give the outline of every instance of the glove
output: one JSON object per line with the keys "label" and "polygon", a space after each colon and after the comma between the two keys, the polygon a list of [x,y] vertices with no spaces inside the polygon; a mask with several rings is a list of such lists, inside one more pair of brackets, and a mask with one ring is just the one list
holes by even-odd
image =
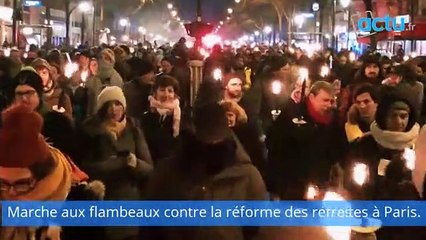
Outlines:
{"label": "glove", "polygon": [[136,168],[137,164],[137,159],[135,155],[136,154],[130,153],[129,154],[127,158],[127,164],[129,167]]}

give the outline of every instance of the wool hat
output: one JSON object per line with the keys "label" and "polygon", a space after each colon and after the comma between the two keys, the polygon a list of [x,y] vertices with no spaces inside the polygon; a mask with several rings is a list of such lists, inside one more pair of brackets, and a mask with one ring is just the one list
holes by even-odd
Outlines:
{"label": "wool hat", "polygon": [[43,83],[41,78],[37,73],[35,69],[31,67],[24,67],[18,74],[14,79],[14,83],[15,85],[13,89],[15,90],[17,86],[22,85],[27,85],[35,89],[39,97],[43,97]]}
{"label": "wool hat", "polygon": [[375,119],[380,129],[385,130],[386,128],[386,119],[388,114],[391,109],[403,109],[409,111],[409,121],[407,127],[408,131],[414,126],[417,121],[417,112],[414,108],[412,103],[407,99],[399,94],[395,93],[391,93],[389,94],[385,94],[378,105],[376,113]]}
{"label": "wool hat", "polygon": [[35,164],[48,161],[50,156],[50,151],[47,143],[41,134],[43,123],[41,115],[34,111],[23,105],[15,105],[2,112],[3,122],[3,126],[0,130],[0,166],[14,168],[27,168],[32,166]]}
{"label": "wool hat", "polygon": [[32,67],[37,70],[37,69],[44,68],[48,69],[50,73],[51,69],[51,67],[49,63],[44,59],[40,58],[36,58],[36,59],[32,61],[31,66]]}
{"label": "wool hat", "polygon": [[104,61],[112,65],[116,64],[115,63],[115,56],[114,51],[108,48],[107,48],[103,50],[102,49],[100,56],[101,54],[101,58],[105,60]]}
{"label": "wool hat", "polygon": [[121,88],[116,86],[111,86],[103,89],[101,93],[99,95],[97,99],[97,110],[98,110],[106,103],[110,101],[118,101],[122,104],[125,109],[126,107],[126,100],[123,92]]}

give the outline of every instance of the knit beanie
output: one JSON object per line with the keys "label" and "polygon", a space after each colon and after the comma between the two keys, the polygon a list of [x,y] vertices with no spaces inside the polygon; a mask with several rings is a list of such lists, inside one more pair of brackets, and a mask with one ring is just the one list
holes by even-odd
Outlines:
{"label": "knit beanie", "polygon": [[45,162],[49,160],[50,152],[48,145],[41,134],[43,123],[41,115],[34,111],[23,105],[15,105],[6,110],[2,113],[3,121],[3,126],[0,130],[0,166],[12,168],[27,168],[32,166],[35,164]]}
{"label": "knit beanie", "polygon": [[40,98],[43,96],[43,84],[42,80],[34,68],[30,67],[24,67],[18,74],[14,79],[14,83],[15,85],[13,89],[15,90],[17,86],[22,85],[27,85],[35,89],[35,90]]}
{"label": "knit beanie", "polygon": [[50,73],[51,71],[51,67],[49,63],[44,59],[40,58],[36,58],[31,64],[31,68],[32,67],[37,70],[37,69],[44,68],[48,69]]}
{"label": "knit beanie", "polygon": [[409,130],[413,127],[417,120],[417,114],[409,100],[396,94],[389,94],[383,96],[379,104],[378,105],[375,119],[380,129],[385,130],[386,128],[386,119],[388,114],[391,109],[406,110],[409,112],[409,121],[407,126],[407,130]]}
{"label": "knit beanie", "polygon": [[97,110],[98,110],[106,103],[110,101],[119,101],[123,106],[126,110],[126,100],[123,92],[122,89],[116,86],[110,86],[112,87],[107,87],[103,89],[101,93],[99,95],[97,101]]}

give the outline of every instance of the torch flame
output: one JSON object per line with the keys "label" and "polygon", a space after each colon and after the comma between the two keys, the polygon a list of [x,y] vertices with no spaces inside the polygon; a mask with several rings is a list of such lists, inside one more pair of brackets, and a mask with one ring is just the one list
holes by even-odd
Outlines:
{"label": "torch flame", "polygon": [[276,80],[272,82],[272,93],[275,95],[279,95],[282,91],[282,83],[278,80]]}
{"label": "torch flame", "polygon": [[78,70],[78,64],[74,63],[69,63],[65,65],[65,69],[64,73],[67,78],[71,78],[74,73]]}
{"label": "torch flame", "polygon": [[411,149],[407,148],[406,147],[403,154],[403,158],[404,158],[406,162],[406,166],[409,170],[413,171],[415,168],[415,164],[416,160],[415,151]]}
{"label": "torch flame", "polygon": [[5,57],[9,57],[11,52],[11,49],[10,48],[6,48],[5,50],[4,48],[4,55]]}
{"label": "torch flame", "polygon": [[302,82],[308,79],[309,75],[309,73],[308,69],[304,68],[299,68],[299,77]]}
{"label": "torch flame", "polygon": [[353,169],[353,178],[356,184],[357,184],[360,186],[364,185],[367,180],[368,176],[368,167],[366,164],[360,163],[356,163]]}
{"label": "torch flame", "polygon": [[[325,227],[327,233],[331,240],[350,240],[351,232],[351,228],[349,227],[338,227],[328,226],[330,227]],[[323,200],[326,201],[345,201],[344,197],[339,194],[335,192],[327,192],[326,193]]]}
{"label": "torch flame", "polygon": [[213,78],[218,81],[222,80],[222,70],[217,68],[217,70],[216,68],[213,72]]}
{"label": "torch flame", "polygon": [[356,60],[356,56],[354,52],[350,52],[349,55],[349,60],[352,62]]}
{"label": "torch flame", "polygon": [[84,82],[86,82],[87,78],[89,74],[88,71],[85,71],[81,72],[81,80]]}
{"label": "torch flame", "polygon": [[325,77],[329,75],[330,71],[329,67],[327,66],[322,66],[321,69],[320,76],[324,78]]}
{"label": "torch flame", "polygon": [[310,184],[307,189],[306,199],[311,200],[313,200],[318,196],[319,192],[318,187],[315,185]]}

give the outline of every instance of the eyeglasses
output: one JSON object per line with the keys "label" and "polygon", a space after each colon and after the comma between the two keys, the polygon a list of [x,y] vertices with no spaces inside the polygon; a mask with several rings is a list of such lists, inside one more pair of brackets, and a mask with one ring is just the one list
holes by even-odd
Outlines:
{"label": "eyeglasses", "polygon": [[0,179],[0,191],[3,192],[9,192],[13,189],[18,195],[27,193],[33,189],[35,185],[36,182],[34,178],[28,178],[30,179],[25,179],[19,180],[13,183],[8,182],[4,180]]}
{"label": "eyeglasses", "polygon": [[19,98],[21,99],[26,98],[30,98],[36,95],[38,93],[34,90],[27,90],[29,91],[24,91],[20,92],[20,91],[15,92],[15,98]]}

